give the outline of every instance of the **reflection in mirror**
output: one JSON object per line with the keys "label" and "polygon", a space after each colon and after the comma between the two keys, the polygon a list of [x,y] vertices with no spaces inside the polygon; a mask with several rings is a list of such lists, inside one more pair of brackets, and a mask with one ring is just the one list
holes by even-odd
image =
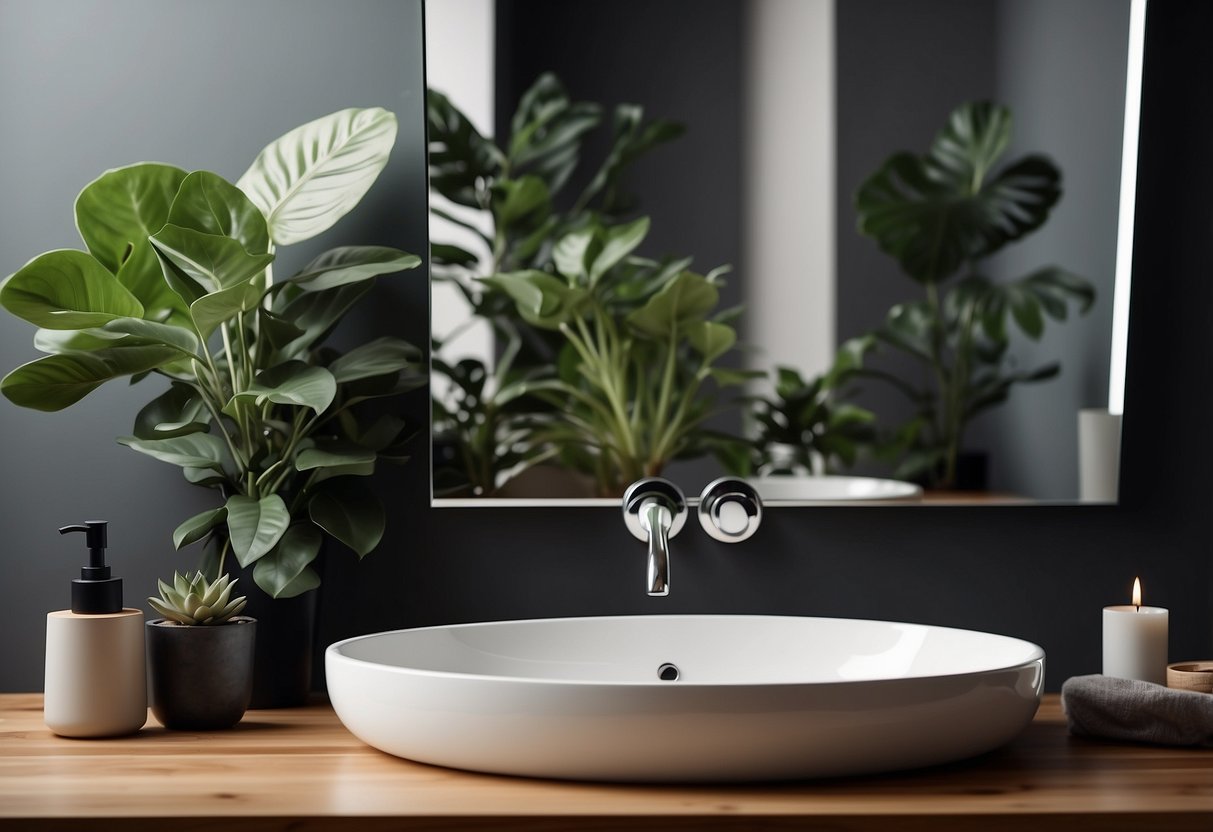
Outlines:
{"label": "reflection in mirror", "polygon": [[810,503],[1115,501],[1124,354],[1114,349],[1113,326],[1125,334],[1139,71],[1129,44],[1140,45],[1144,3],[1127,0],[847,0],[619,0],[573,3],[556,0],[445,0],[426,9],[433,294],[434,506],[618,499],[632,481],[662,475],[694,493],[721,473],[751,478],[768,500]]}

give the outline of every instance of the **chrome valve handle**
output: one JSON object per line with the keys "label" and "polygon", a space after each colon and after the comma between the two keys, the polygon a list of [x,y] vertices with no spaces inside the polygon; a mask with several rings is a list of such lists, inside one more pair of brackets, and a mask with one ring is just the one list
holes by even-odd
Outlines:
{"label": "chrome valve handle", "polygon": [[685,496],[677,486],[665,479],[656,477],[642,479],[632,484],[625,493],[622,502],[622,512],[626,527],[637,538],[648,543],[647,593],[653,596],[663,596],[669,593],[670,575],[669,539],[677,535],[685,523],[687,511]]}
{"label": "chrome valve handle", "polygon": [[753,486],[743,480],[730,477],[721,477],[708,484],[703,490],[698,507],[698,515],[701,526],[713,538],[720,541],[734,543],[748,539],[756,532],[761,522],[762,514],[761,498]]}

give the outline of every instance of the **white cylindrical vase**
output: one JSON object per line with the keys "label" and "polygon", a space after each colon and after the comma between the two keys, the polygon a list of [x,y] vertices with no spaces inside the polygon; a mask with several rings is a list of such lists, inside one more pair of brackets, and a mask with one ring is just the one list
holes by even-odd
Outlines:
{"label": "white cylindrical vase", "polygon": [[1079,499],[1083,502],[1116,502],[1118,498],[1122,416],[1103,409],[1082,409],[1078,414]]}

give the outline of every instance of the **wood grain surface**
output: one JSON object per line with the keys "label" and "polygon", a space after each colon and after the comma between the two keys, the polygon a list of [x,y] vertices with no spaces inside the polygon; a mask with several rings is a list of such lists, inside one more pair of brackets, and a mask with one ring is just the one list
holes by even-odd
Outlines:
{"label": "wood grain surface", "polygon": [[394,830],[735,829],[908,830],[1000,832],[1011,829],[1094,831],[1213,830],[1213,750],[1168,749],[1087,741],[1068,736],[1056,695],[1046,696],[1039,715],[1024,735],[1005,748],[963,763],[899,774],[753,786],[656,786],[591,784],[472,774],[400,760],[365,746],[343,728],[327,704],[281,711],[250,711],[236,729],[212,733],[170,732],[154,723],[129,739],[73,740],[55,737],[43,726],[40,694],[0,694],[0,830],[227,830]]}

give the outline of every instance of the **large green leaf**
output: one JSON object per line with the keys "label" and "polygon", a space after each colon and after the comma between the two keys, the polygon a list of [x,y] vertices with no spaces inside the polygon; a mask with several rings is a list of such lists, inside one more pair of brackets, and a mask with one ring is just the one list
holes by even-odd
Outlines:
{"label": "large green leaf", "polygon": [[290,278],[289,282],[308,291],[321,291],[364,280],[377,276],[416,268],[421,262],[419,257],[393,248],[376,246],[349,246],[329,250],[308,264],[301,272]]}
{"label": "large green leaf", "polygon": [[1008,312],[1020,329],[1032,339],[1038,339],[1043,333],[1046,315],[1058,321],[1066,321],[1070,302],[1077,303],[1080,313],[1087,313],[1095,299],[1095,287],[1082,277],[1056,267],[1043,267],[1024,277],[1006,284],[993,283],[984,278],[974,277],[958,283],[949,294],[947,300],[954,303],[961,302],[953,299],[976,291],[982,327],[988,338],[997,345],[1006,342],[1006,320]]}
{"label": "large green leaf", "polygon": [[1012,116],[1007,108],[984,101],[960,106],[952,112],[945,128],[936,138],[930,150],[931,174],[958,189],[964,189],[971,193],[978,191],[1007,147],[1012,134]]}
{"label": "large green leaf", "polygon": [[[168,261],[206,293],[211,293],[243,283],[265,269],[273,259],[273,254],[250,254],[237,239],[168,224],[149,239],[162,259]],[[191,303],[199,298],[195,291],[182,294],[183,299]]]}
{"label": "large green leaf", "polygon": [[737,338],[735,331],[727,325],[712,321],[702,321],[691,325],[686,329],[688,339],[693,348],[703,354],[704,366],[709,365],[732,348],[736,342]]}
{"label": "large green leaf", "polygon": [[6,280],[0,290],[0,304],[11,313],[40,327],[63,330],[99,327],[111,320],[124,317],[143,317],[144,308],[137,298],[94,258],[87,253],[73,250],[55,250],[36,257]]}
{"label": "large green leaf", "polygon": [[250,254],[268,254],[270,242],[265,218],[261,212],[241,190],[216,174],[206,171],[197,171],[190,174],[182,181],[168,213],[167,223],[211,235],[233,238]]}
{"label": "large green leaf", "polygon": [[228,482],[227,476],[212,469],[186,467],[182,469],[182,473],[185,479],[192,484],[201,487],[212,487],[226,485]]}
{"label": "large green leaf", "polygon": [[386,164],[396,137],[397,123],[394,114],[380,108],[359,109],[351,107],[295,128],[267,146],[236,184],[265,215],[271,239],[279,246],[306,240],[328,229],[357,204],[369,189]]}
{"label": "large green leaf", "polygon": [[205,511],[191,517],[181,523],[173,532],[173,539],[174,545],[177,550],[203,539],[216,526],[223,522],[227,516],[227,510],[225,506]]}
{"label": "large green leaf", "polygon": [[249,280],[201,297],[190,304],[189,313],[198,332],[203,339],[207,338],[223,323],[234,318],[239,314],[255,310],[268,289],[268,275],[262,271]]}
{"label": "large green leaf", "polygon": [[34,345],[39,351],[50,354],[79,351],[93,351],[116,346],[128,337],[120,333],[107,331],[103,329],[91,328],[80,330],[65,330],[39,329],[34,335]]}
{"label": "large green leaf", "polygon": [[647,301],[645,305],[628,316],[627,321],[638,333],[653,339],[667,339],[695,323],[702,321],[715,307],[719,301],[719,293],[716,287],[702,276],[691,272],[683,272]]}
{"label": "large green leaf", "polygon": [[558,271],[572,282],[588,277],[587,256],[595,242],[597,228],[590,227],[577,230],[561,237],[553,246],[552,259]]}
{"label": "large green leaf", "polygon": [[504,154],[490,141],[481,136],[469,120],[440,91],[428,90],[426,99],[429,147],[428,152],[430,183],[434,190],[454,203],[478,209],[483,207],[480,198],[482,188],[496,179],[505,160]]}
{"label": "large green leaf", "polygon": [[135,437],[119,437],[118,443],[161,461],[181,467],[195,469],[209,469],[221,473],[227,453],[222,440],[210,433],[196,433],[188,435],[161,439],[139,439]]}
{"label": "large green leaf", "polygon": [[601,116],[600,106],[587,102],[571,102],[556,76],[545,72],[522,96],[512,120],[509,153],[511,171],[531,174],[541,178],[550,192],[555,193],[564,185],[577,165],[583,136],[599,124]]}
{"label": "large green leaf", "polygon": [[256,500],[247,496],[237,494],[229,497],[226,503],[227,522],[232,548],[241,566],[247,567],[268,553],[282,537],[290,522],[290,514],[282,498],[276,494],[271,494]]}
{"label": "large green leaf", "polygon": [[208,431],[206,407],[194,389],[184,383],[174,382],[167,391],[154,399],[142,408],[136,416],[133,431],[137,439],[162,439]]}
{"label": "large green leaf", "polygon": [[887,314],[884,326],[876,333],[878,337],[917,357],[929,362],[934,360],[931,339],[936,319],[925,301],[893,305]]}
{"label": "large green leaf", "polygon": [[421,359],[420,351],[414,346],[399,338],[388,336],[376,339],[353,349],[333,361],[328,368],[338,383],[343,383],[360,379],[397,372],[417,366]]}
{"label": "large green leaf", "polygon": [[946,127],[923,158],[907,153],[895,154],[861,186],[855,198],[860,232],[874,238],[881,249],[897,259],[904,272],[919,282],[941,282],[956,273],[966,262],[988,255],[1039,227],[1061,195],[1059,171],[1043,156],[1027,156],[995,173],[993,168],[1010,139],[1011,117],[1007,109],[983,102],[962,105],[953,112]]}
{"label": "large green leaf", "polygon": [[544,272],[530,270],[521,272],[501,273],[481,279],[482,283],[505,293],[514,301],[521,317],[528,323],[544,329],[558,329],[560,325],[580,315],[586,298],[586,291],[580,287],[572,287],[562,280]]}
{"label": "large green leaf", "polygon": [[328,533],[351,549],[361,558],[374,549],[381,539],[385,529],[385,516],[382,504],[371,489],[357,480],[343,478],[325,482],[309,502],[308,508],[311,519]]}
{"label": "large green leaf", "polygon": [[58,411],[73,404],[110,379],[144,372],[158,367],[180,356],[175,349],[157,346],[116,346],[91,352],[66,353],[46,356],[21,366],[9,373],[0,384],[0,392],[14,404],[42,411]]}
{"label": "large green leaf", "polygon": [[630,207],[630,201],[620,193],[619,182],[622,173],[640,157],[660,144],[676,139],[686,130],[683,126],[669,121],[657,120],[645,122],[642,108],[633,104],[618,104],[614,110],[612,124],[612,143],[610,151],[595,174],[578,199],[577,206],[586,206],[596,199],[600,201],[602,214],[619,215]]}
{"label": "large green leaf", "polygon": [[318,414],[327,409],[335,397],[337,386],[333,375],[328,369],[308,365],[299,361],[290,361],[264,371],[257,376],[253,384],[233,398],[252,397],[258,405],[266,401],[282,404],[309,407]]}
{"label": "large green leaf", "polygon": [[120,318],[109,322],[102,329],[106,332],[130,336],[132,341],[156,344],[172,347],[187,355],[196,356],[200,353],[200,343],[194,333],[182,327],[136,318]]}
{"label": "large green leaf", "polygon": [[176,167],[155,163],[141,163],[107,171],[83,189],[74,204],[77,228],[89,251],[110,271],[116,273],[133,248],[145,244],[148,236],[157,232],[167,220],[170,207],[187,172]]}
{"label": "large green leaf", "polygon": [[601,276],[639,246],[649,232],[650,222],[649,217],[641,217],[628,224],[613,227],[606,231],[601,250],[594,259],[589,271],[590,284],[596,283]]}
{"label": "large green leaf", "polygon": [[546,217],[551,209],[550,196],[546,185],[539,177],[525,176],[515,180],[502,180],[494,186],[492,205],[498,228],[505,229],[527,222],[533,223]]}
{"label": "large green leaf", "polygon": [[364,296],[374,285],[373,279],[318,292],[304,293],[286,302],[282,293],[274,298],[274,313],[303,332],[301,336],[294,339],[285,347],[284,352],[290,355],[298,355],[326,338],[354,304]]}
{"label": "large green leaf", "polygon": [[377,455],[374,451],[349,442],[329,442],[301,451],[296,457],[295,464],[296,470],[303,471],[318,468],[328,468],[350,466],[361,466],[375,461]]}
{"label": "large green leaf", "polygon": [[311,523],[307,521],[291,525],[271,552],[257,560],[253,574],[254,580],[258,586],[273,598],[289,598],[314,588],[319,584],[319,578],[310,567],[320,550],[324,535]]}
{"label": "large green leaf", "polygon": [[262,307],[257,310],[260,333],[275,350],[279,350],[304,334],[304,330],[278,316]]}
{"label": "large green leaf", "polygon": [[478,255],[458,246],[447,243],[430,242],[430,257],[432,265],[439,266],[458,266],[469,269],[474,269],[480,260]]}
{"label": "large green leaf", "polygon": [[118,281],[140,300],[144,307],[144,317],[156,320],[172,318],[184,319],[186,304],[165,279],[162,266],[158,254],[147,239],[133,249],[131,255],[117,272]]}
{"label": "large green leaf", "polygon": [[164,280],[160,263],[148,240],[149,235],[159,230],[167,220],[168,211],[180,183],[186,176],[185,171],[170,166],[155,164],[140,164],[110,171],[86,187],[76,201],[76,219],[78,228],[89,249],[143,305],[146,317],[160,320],[167,314],[183,314],[185,306]]}

